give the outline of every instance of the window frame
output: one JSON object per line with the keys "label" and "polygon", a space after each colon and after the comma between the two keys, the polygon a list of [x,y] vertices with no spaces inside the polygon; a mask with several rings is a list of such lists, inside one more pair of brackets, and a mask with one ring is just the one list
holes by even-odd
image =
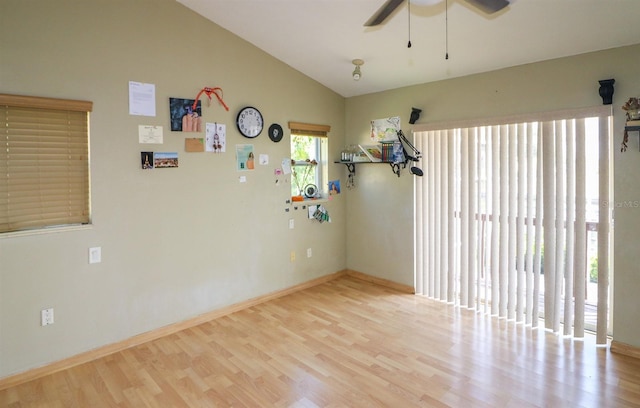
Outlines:
{"label": "window frame", "polygon": [[[308,137],[314,138],[314,149],[317,155],[317,158],[308,158],[311,160],[316,159],[314,174],[314,183],[318,189],[318,193],[313,199],[324,198],[328,196],[328,134],[331,126],[311,124],[296,122],[289,122],[289,126],[291,138],[289,144],[291,153],[293,147],[292,143],[295,136]],[[296,161],[292,159],[292,169],[291,192],[292,196],[296,196],[293,191],[296,186],[294,179],[295,168],[305,167],[310,165],[306,162]],[[303,199],[307,200],[311,199],[302,195]]]}

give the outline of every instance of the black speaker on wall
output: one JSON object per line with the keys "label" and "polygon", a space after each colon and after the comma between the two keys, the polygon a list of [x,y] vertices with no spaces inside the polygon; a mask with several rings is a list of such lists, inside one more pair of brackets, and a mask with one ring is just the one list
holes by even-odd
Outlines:
{"label": "black speaker on wall", "polygon": [[614,87],[615,79],[607,79],[598,81],[600,85],[599,90],[599,94],[603,101],[603,105],[611,105],[614,92]]}
{"label": "black speaker on wall", "polygon": [[423,110],[413,107],[410,115],[409,123],[414,125],[419,118],[422,111]]}

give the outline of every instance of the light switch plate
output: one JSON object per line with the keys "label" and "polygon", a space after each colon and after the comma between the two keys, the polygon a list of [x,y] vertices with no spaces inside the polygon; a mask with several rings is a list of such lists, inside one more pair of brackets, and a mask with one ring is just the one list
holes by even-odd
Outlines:
{"label": "light switch plate", "polygon": [[91,264],[100,263],[101,261],[101,247],[91,247],[93,248],[89,248],[89,263]]}

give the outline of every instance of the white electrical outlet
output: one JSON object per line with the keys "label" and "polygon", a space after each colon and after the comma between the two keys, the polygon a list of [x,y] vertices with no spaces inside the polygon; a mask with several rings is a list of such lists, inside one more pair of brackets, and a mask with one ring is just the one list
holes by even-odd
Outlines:
{"label": "white electrical outlet", "polygon": [[101,247],[91,247],[93,248],[89,248],[89,263],[91,264],[100,263],[101,261]]}
{"label": "white electrical outlet", "polygon": [[313,249],[309,248],[307,250],[307,256],[308,258],[312,257],[312,250]]}
{"label": "white electrical outlet", "polygon": [[289,219],[289,229],[294,229],[295,225],[295,222],[293,218],[291,219]]}
{"label": "white electrical outlet", "polygon": [[54,309],[52,308],[47,308],[49,309],[45,309],[41,310],[41,325],[44,326],[54,324]]}

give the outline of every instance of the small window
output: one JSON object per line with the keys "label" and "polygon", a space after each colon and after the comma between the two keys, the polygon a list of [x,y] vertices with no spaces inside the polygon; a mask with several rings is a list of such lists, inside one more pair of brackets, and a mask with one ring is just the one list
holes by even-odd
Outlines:
{"label": "small window", "polygon": [[37,229],[59,226],[86,224],[90,222],[89,162],[89,113],[92,109],[92,102],[0,94],[0,233]]}
{"label": "small window", "polygon": [[327,193],[328,165],[327,167],[328,145],[327,133],[330,127],[322,125],[312,125],[289,122],[289,126],[291,130],[291,156],[292,166],[291,189],[291,196],[300,199],[311,199],[325,197]]}

